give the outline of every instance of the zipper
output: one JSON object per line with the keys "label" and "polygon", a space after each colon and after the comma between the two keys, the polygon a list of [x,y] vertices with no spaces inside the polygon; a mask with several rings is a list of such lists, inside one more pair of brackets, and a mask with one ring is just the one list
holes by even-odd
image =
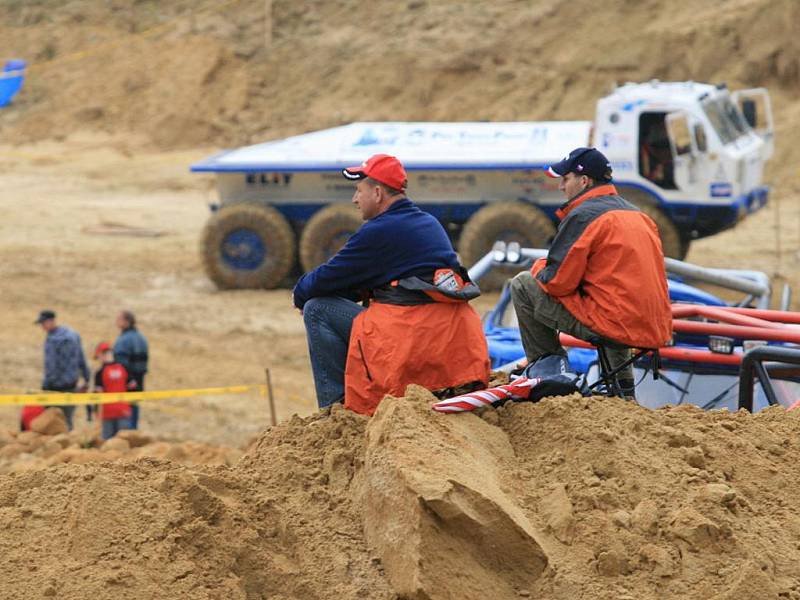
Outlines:
{"label": "zipper", "polygon": [[358,343],[359,351],[361,355],[362,362],[364,366],[368,380],[371,382],[373,381],[369,370],[367,364],[360,339],[359,338]]}

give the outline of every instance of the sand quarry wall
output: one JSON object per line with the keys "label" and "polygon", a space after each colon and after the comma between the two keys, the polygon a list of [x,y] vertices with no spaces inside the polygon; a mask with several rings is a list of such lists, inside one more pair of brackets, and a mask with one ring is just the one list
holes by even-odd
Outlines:
{"label": "sand quarry wall", "polygon": [[650,411],[616,399],[569,397],[512,405],[475,414],[437,415],[428,408],[434,397],[413,385],[404,399],[386,399],[370,420],[339,408],[268,429],[234,466],[186,466],[150,456],[126,463],[73,464],[0,476],[0,597],[12,599],[55,597],[67,600],[90,598],[339,599],[343,598],[474,599],[492,598],[765,600],[800,597],[800,524],[795,501],[800,471],[800,413],[773,409],[758,414],[706,412],[689,406]]}
{"label": "sand quarry wall", "polygon": [[157,2],[153,0],[39,0],[27,3],[16,0],[0,3],[0,56],[19,56],[32,62],[29,77],[13,107],[0,111],[0,134],[5,141],[24,143],[90,129],[108,132],[127,140],[143,140],[160,148],[239,145],[360,120],[523,120],[592,118],[595,103],[615,82],[661,80],[725,81],[732,86],[767,86],[773,95],[778,129],[778,172],[795,177],[800,151],[793,142],[800,130],[800,42],[794,32],[800,17],[800,5],[794,0],[654,0],[649,2],[576,0],[567,4],[538,1],[455,2],[450,0],[364,3],[353,0],[274,0],[270,3],[253,0]]}

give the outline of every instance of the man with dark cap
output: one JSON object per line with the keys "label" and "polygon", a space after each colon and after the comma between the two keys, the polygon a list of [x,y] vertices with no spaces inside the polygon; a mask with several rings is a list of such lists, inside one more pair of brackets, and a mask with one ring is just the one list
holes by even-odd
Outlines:
{"label": "man with dark cap", "polygon": [[[318,402],[320,409],[343,399],[346,407],[363,414],[372,414],[385,394],[402,395],[407,384],[416,383],[433,391],[468,384],[487,385],[489,370],[488,352],[479,317],[467,302],[480,292],[468,279],[443,227],[433,216],[421,210],[406,197],[407,176],[403,165],[393,156],[378,153],[359,166],[343,169],[343,175],[357,185],[352,200],[365,222],[334,257],[300,278],[293,291],[293,304],[303,312]],[[361,307],[356,301],[369,300],[369,308]]]}
{"label": "man with dark cap", "polygon": [[[44,375],[42,383],[42,390],[61,392],[67,392],[86,391],[90,377],[90,373],[81,344],[80,336],[70,328],[56,323],[56,313],[51,310],[42,310],[34,324],[39,324],[47,334],[44,349]],[[68,427],[72,429],[75,406],[58,406],[64,414]],[[79,378],[82,378],[84,383],[79,387]]]}
{"label": "man with dark cap", "polygon": [[[576,148],[566,158],[548,168],[547,175],[560,178],[559,188],[567,200],[556,212],[560,222],[546,259],[537,260],[530,272],[519,273],[511,282],[511,295],[518,318],[523,345],[529,364],[549,355],[566,356],[557,334],[563,332],[584,340],[605,340],[615,343],[607,346],[612,368],[625,363],[631,352],[625,347],[660,348],[672,338],[672,324],[663,253],[657,227],[649,217],[621,197],[612,183],[612,169],[606,157],[596,148]],[[633,372],[630,367],[619,374],[619,382],[626,397],[634,394]]]}

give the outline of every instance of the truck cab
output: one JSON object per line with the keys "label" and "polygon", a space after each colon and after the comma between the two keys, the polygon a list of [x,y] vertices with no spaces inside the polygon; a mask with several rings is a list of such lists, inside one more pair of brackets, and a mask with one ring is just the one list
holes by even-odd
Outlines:
{"label": "truck cab", "polygon": [[692,82],[669,83],[653,81],[645,84],[625,84],[597,102],[594,144],[611,160],[615,181],[623,196],[635,203],[651,203],[665,214],[674,227],[684,255],[690,240],[708,236],[733,226],[743,217],[766,204],[768,189],[762,184],[764,165],[773,153],[772,116],[768,93],[762,88],[731,94],[726,87]]}

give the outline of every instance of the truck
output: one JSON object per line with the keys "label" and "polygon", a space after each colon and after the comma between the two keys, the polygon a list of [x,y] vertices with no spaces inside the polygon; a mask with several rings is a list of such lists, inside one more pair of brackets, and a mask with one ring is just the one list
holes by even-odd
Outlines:
{"label": "truck", "polygon": [[[407,168],[409,197],[444,224],[464,264],[473,264],[499,240],[527,247],[545,247],[556,231],[556,210],[564,201],[556,180],[546,176],[546,169],[576,147],[595,146],[609,158],[618,192],[649,215],[658,225],[666,256],[683,259],[692,241],[728,229],[766,204],[769,190],[763,182],[763,168],[775,149],[770,97],[763,87],[732,92],[723,84],[654,81],[621,85],[597,101],[594,121],[496,122],[360,122],[221,152],[191,166],[193,173],[215,173],[219,199],[203,232],[201,245],[206,273],[219,288],[271,288],[279,286],[299,267],[309,271],[335,253],[362,222],[350,202],[354,187],[340,175],[341,168],[359,164],[375,153],[395,154]],[[503,280],[499,273],[486,278],[483,287],[497,287]]]}

